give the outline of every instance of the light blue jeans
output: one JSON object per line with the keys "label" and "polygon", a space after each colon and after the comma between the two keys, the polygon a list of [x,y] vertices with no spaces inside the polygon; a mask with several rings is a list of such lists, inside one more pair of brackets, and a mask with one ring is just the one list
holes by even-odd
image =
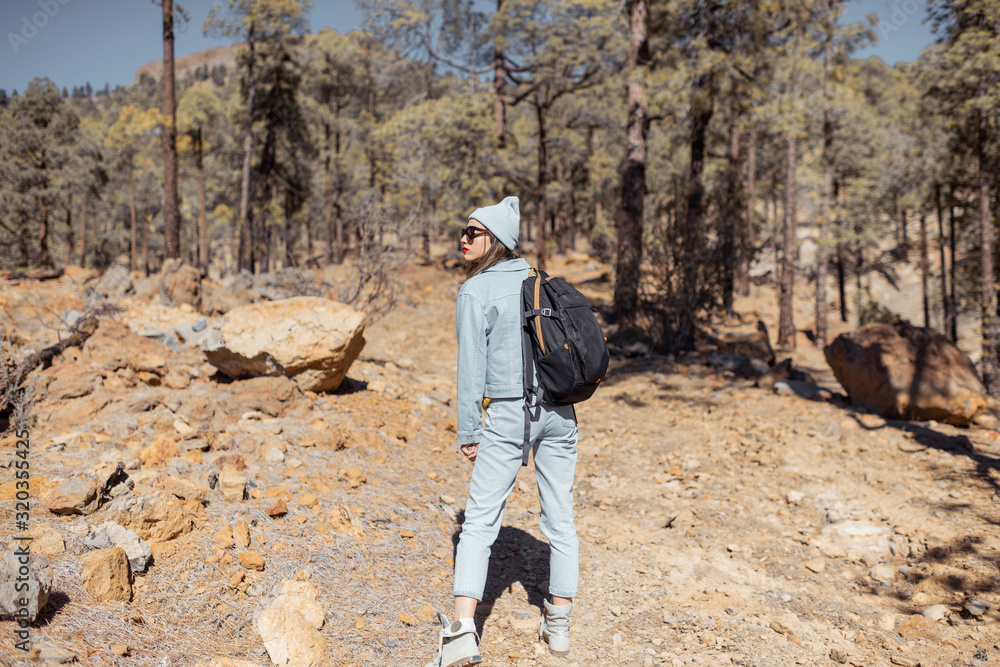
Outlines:
{"label": "light blue jeans", "polygon": [[[454,595],[483,599],[491,548],[499,533],[506,500],[512,490],[515,478],[522,465],[524,430],[523,398],[511,399],[493,399],[486,411],[483,432],[471,478],[469,495],[455,561]],[[579,548],[573,513],[573,488],[577,454],[577,424],[573,406],[542,405],[531,410],[530,443],[533,451],[541,508],[540,527],[550,544],[550,594],[568,598],[576,597],[578,588]]]}

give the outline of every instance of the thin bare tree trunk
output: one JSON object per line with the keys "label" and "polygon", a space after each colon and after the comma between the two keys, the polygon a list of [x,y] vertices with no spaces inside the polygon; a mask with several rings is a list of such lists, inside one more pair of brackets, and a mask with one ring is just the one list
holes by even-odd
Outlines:
{"label": "thin bare tree trunk", "polygon": [[176,144],[176,125],[173,0],[162,0],[163,18],[163,44],[164,50],[163,73],[163,99],[165,123],[163,129],[164,163],[165,174],[164,179],[164,237],[166,258],[180,258],[180,231],[178,201],[178,168]]}

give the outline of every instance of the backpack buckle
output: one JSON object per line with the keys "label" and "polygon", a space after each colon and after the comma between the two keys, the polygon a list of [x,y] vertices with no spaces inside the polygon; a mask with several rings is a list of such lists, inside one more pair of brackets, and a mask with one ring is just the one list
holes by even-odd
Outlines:
{"label": "backpack buckle", "polygon": [[544,308],[540,310],[541,315],[545,316],[546,317],[551,317],[552,315],[552,309],[550,308]]}

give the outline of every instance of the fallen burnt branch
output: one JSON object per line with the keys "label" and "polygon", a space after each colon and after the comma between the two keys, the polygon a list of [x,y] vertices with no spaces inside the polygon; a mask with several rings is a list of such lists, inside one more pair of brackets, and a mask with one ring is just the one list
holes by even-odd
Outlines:
{"label": "fallen burnt branch", "polygon": [[40,366],[47,368],[55,357],[69,347],[80,346],[96,331],[100,320],[96,315],[79,319],[70,329],[71,335],[56,344],[34,353],[16,366],[12,372],[6,372],[6,364],[0,364],[3,374],[0,380],[0,419],[5,421],[16,404],[18,394],[22,391],[21,387],[24,381],[33,370]]}

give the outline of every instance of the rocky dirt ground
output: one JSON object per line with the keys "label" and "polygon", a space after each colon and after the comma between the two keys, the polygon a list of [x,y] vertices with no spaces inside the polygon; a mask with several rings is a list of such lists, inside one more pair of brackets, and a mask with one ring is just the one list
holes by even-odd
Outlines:
{"label": "rocky dirt ground", "polygon": [[[335,665],[423,666],[437,645],[433,611],[451,612],[450,573],[470,468],[454,447],[455,346],[453,307],[461,276],[438,268],[413,266],[402,273],[406,288],[398,308],[366,329],[367,344],[340,390],[325,395],[302,392],[282,377],[225,382],[195,349],[172,350],[128,330],[194,322],[197,312],[126,300],[119,327],[104,325],[82,349],[70,349],[36,380],[41,399],[31,433],[32,533],[54,572],[53,595],[31,634],[40,659],[62,653],[84,665],[186,665],[223,657],[270,665],[254,616],[284,578],[316,584],[326,619],[321,630]],[[485,665],[962,665],[1000,664],[1000,437],[996,431],[886,420],[838,401],[823,402],[779,395],[694,361],[647,355],[614,357],[606,385],[579,409],[580,441],[575,514],[581,538],[581,591],[572,615],[572,652],[566,660],[549,656],[536,644],[535,626],[549,573],[532,469],[523,470],[507,508],[479,615]],[[81,580],[85,535],[108,519],[131,526],[151,544],[153,560],[146,574],[135,574],[130,602],[95,602]],[[7,330],[21,331],[20,346],[54,333],[25,324],[81,305],[80,288],[89,276],[78,273],[45,283],[3,281],[0,299]],[[103,506],[88,515],[54,516],[45,505],[60,479],[121,460],[131,483],[113,485]],[[597,304],[610,299],[607,267],[579,258],[549,268],[579,284]],[[0,527],[7,551],[15,534],[13,488],[14,441],[2,440]],[[794,360],[832,390],[840,391],[823,360],[802,335]],[[225,483],[208,486],[226,463],[240,470],[250,490],[246,500],[224,498]],[[775,311],[773,290],[759,285],[735,307],[746,316]],[[15,647],[14,623],[0,621],[0,663],[30,664]]]}

